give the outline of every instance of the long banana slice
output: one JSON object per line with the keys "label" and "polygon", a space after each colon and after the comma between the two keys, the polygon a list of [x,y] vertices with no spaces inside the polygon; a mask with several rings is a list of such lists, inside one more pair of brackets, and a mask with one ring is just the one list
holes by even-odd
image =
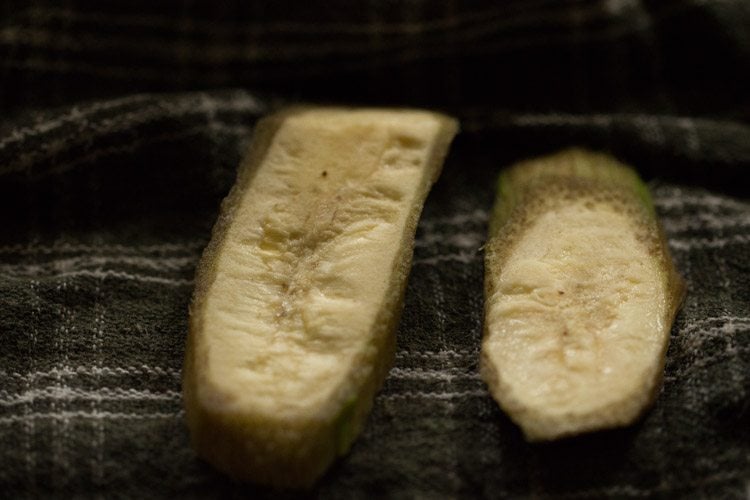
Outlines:
{"label": "long banana slice", "polygon": [[646,187],[634,171],[608,156],[574,149],[516,165],[500,175],[498,196],[491,219],[489,238],[485,252],[485,330],[481,356],[481,373],[496,400],[530,440],[548,440],[603,428],[623,426],[635,421],[653,399],[659,387],[671,325],[684,293],[684,285],[673,265]]}
{"label": "long banana slice", "polygon": [[309,487],[338,455],[346,452],[361,429],[373,399],[393,360],[394,338],[412,254],[414,235],[424,200],[441,169],[444,156],[458,127],[454,119],[423,111],[325,108],[300,108],[276,114],[258,124],[249,156],[241,166],[236,184],[222,206],[222,212],[198,270],[192,306],[184,372],[184,402],[193,445],[201,457],[235,478],[284,487]]}

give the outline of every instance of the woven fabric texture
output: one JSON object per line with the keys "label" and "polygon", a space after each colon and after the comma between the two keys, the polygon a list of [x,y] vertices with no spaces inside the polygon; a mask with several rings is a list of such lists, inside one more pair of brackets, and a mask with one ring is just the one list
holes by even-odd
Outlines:
{"label": "woven fabric texture", "polygon": [[[279,496],[274,491],[232,482],[198,459],[190,448],[182,407],[180,380],[194,270],[258,118],[289,102],[320,102],[424,106],[454,114],[463,125],[420,219],[394,364],[359,440],[309,495],[325,498],[526,498],[677,497],[746,498],[750,491],[750,195],[746,178],[750,162],[750,78],[750,11],[744,1],[678,0],[536,1],[480,2],[216,2],[211,8],[192,2],[54,2],[2,3],[0,30],[0,340],[0,498],[88,496],[106,498]],[[572,145],[607,151],[635,167],[647,179],[674,258],[688,285],[688,296],[672,330],[663,387],[653,408],[635,426],[548,444],[529,445],[489,395],[477,372],[482,325],[482,251],[495,177],[503,166]]]}

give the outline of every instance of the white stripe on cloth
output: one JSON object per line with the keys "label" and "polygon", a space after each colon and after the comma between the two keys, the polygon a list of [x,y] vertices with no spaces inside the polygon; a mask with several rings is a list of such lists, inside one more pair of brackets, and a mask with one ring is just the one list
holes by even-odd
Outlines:
{"label": "white stripe on cloth", "polygon": [[163,256],[109,256],[87,255],[86,256],[59,258],[39,263],[0,264],[0,272],[15,276],[24,275],[43,275],[48,272],[54,271],[61,272],[72,271],[88,267],[99,267],[107,265],[121,265],[144,268],[159,271],[189,270],[195,267],[197,260],[195,256],[185,257]]}
{"label": "white stripe on cloth", "polygon": [[439,265],[448,262],[455,262],[463,264],[469,264],[482,259],[482,255],[478,250],[474,252],[451,253],[436,255],[436,256],[414,259],[412,265]]}
{"label": "white stripe on cloth", "polygon": [[719,210],[717,209],[740,211],[746,213],[750,212],[750,203],[741,202],[732,198],[720,196],[708,193],[697,194],[691,193],[685,193],[679,189],[675,189],[672,193],[665,195],[658,194],[654,199],[654,203],[658,208],[665,209],[680,208],[688,206],[706,209]]}
{"label": "white stripe on cloth", "polygon": [[687,215],[681,215],[677,217],[667,215],[659,217],[663,227],[667,233],[672,233],[688,231],[711,230],[720,230],[738,228],[750,228],[750,209],[747,212],[724,215],[716,215],[708,211]]}
{"label": "white stripe on cloth", "polygon": [[34,244],[19,244],[0,246],[0,254],[14,254],[26,256],[43,254],[44,255],[56,253],[94,253],[117,252],[126,255],[149,253],[194,253],[206,246],[207,241],[197,240],[193,242],[164,243],[149,245],[136,245],[130,246],[119,244],[87,244],[72,242],[56,242],[50,245]]}
{"label": "white stripe on cloth", "polygon": [[447,391],[443,392],[411,391],[389,394],[381,394],[376,397],[376,400],[381,401],[404,400],[416,399],[421,400],[430,400],[443,401],[468,398],[473,397],[485,397],[489,396],[489,392],[484,389],[475,389],[477,390],[457,391],[451,392]]}
{"label": "white stripe on cloth", "polygon": [[[557,5],[549,0],[525,0],[514,5],[506,3],[501,7],[495,7],[478,11],[472,11],[439,18],[414,21],[406,20],[402,21],[374,23],[370,20],[363,22],[321,22],[312,23],[297,21],[282,21],[266,20],[262,23],[246,24],[229,23],[220,19],[203,20],[192,18],[189,27],[174,22],[171,17],[139,14],[102,14],[75,11],[68,9],[45,7],[30,7],[23,12],[32,20],[60,19],[71,22],[90,22],[102,25],[112,25],[124,27],[150,28],[162,33],[172,30],[177,33],[197,33],[213,36],[235,36],[239,34],[250,34],[255,35],[260,32],[273,34],[314,35],[318,34],[333,35],[359,35],[368,36],[378,33],[393,35],[403,34],[408,35],[450,29],[460,25],[480,21],[484,22],[499,19],[506,19],[510,16],[509,8],[528,14],[532,8],[549,5],[554,9]],[[532,12],[537,18],[546,19],[551,9]]]}
{"label": "white stripe on cloth", "polygon": [[750,331],[750,320],[731,320],[721,325],[707,328],[697,329],[687,336],[684,331],[679,338],[682,346],[686,348],[697,349],[704,344],[706,340],[713,338],[729,339],[733,337],[738,333],[744,333]]}
{"label": "white stripe on cloth", "polygon": [[439,217],[425,218],[420,221],[419,227],[424,230],[432,230],[439,225],[461,225],[469,223],[483,223],[487,221],[489,216],[488,211],[478,209],[470,212],[460,213],[454,215],[443,217]]}
{"label": "white stripe on cloth", "polygon": [[45,276],[36,276],[37,281],[42,281],[46,279],[63,279],[71,277],[87,277],[101,279],[105,279],[110,278],[135,281],[173,286],[193,286],[193,280],[183,279],[176,279],[128,273],[120,271],[106,270],[80,270],[47,275]]}
{"label": "white stripe on cloth", "polygon": [[14,129],[8,132],[4,137],[0,138],[0,152],[9,145],[25,141],[56,130],[68,124],[77,124],[91,116],[101,111],[109,110],[128,105],[135,104],[152,99],[154,97],[144,94],[97,102],[90,105],[80,106],[75,106],[65,113],[43,121],[36,123],[32,126],[26,126]]}
{"label": "white stripe on cloth", "polygon": [[[77,145],[90,143],[98,138],[126,131],[131,131],[134,127],[158,119],[173,119],[196,115],[214,117],[217,112],[228,111],[260,113],[261,109],[260,104],[248,94],[241,93],[225,99],[214,97],[207,94],[191,94],[175,99],[163,99],[148,101],[145,108],[123,113],[111,119],[95,123],[83,122],[87,125],[82,132],[81,127],[73,127],[54,137],[54,141],[40,145],[17,155],[0,169],[0,174],[23,169],[43,159],[53,157]],[[10,132],[7,138],[15,138],[19,141],[58,129],[65,124],[56,118],[38,125],[30,131],[22,132],[17,129]],[[209,125],[201,123],[199,127],[192,127],[188,131],[203,130],[209,126],[218,127],[222,125],[214,119]],[[233,132],[244,133],[250,129],[241,127],[239,131],[233,130],[239,126],[234,125],[227,128]],[[186,129],[163,134],[166,138],[173,134],[187,134]],[[147,141],[151,138],[142,138]]]}
{"label": "white stripe on cloth", "polygon": [[486,233],[474,232],[457,233],[451,232],[447,234],[433,233],[426,234],[415,241],[415,247],[430,247],[436,244],[440,244],[459,248],[474,249],[478,250],[486,237]]}
{"label": "white stripe on cloth", "polygon": [[421,359],[437,359],[442,360],[454,358],[463,359],[469,357],[473,357],[478,356],[480,351],[478,347],[470,349],[447,349],[436,351],[429,350],[423,351],[400,351],[396,353],[396,359],[410,359],[414,358]]}
{"label": "white stripe on cloth", "polygon": [[45,371],[36,371],[28,373],[10,372],[0,370],[0,378],[13,379],[21,379],[27,382],[32,383],[39,379],[50,378],[64,378],[84,376],[112,376],[116,377],[129,376],[166,376],[171,378],[180,379],[181,375],[180,370],[157,366],[140,365],[136,366],[110,367],[88,366],[90,367],[79,366],[75,368],[66,367],[60,368],[55,368]]}
{"label": "white stripe on cloth", "polygon": [[468,372],[455,368],[434,369],[418,368],[407,368],[395,367],[390,370],[388,378],[401,379],[435,381],[472,380],[480,380],[479,374],[475,372]]}
{"label": "white stripe on cloth", "polygon": [[720,121],[708,118],[696,118],[678,115],[660,114],[610,113],[588,113],[584,114],[566,113],[537,113],[511,114],[499,112],[488,113],[483,109],[470,109],[464,111],[465,118],[462,122],[462,128],[481,129],[488,126],[547,127],[551,126],[566,127],[590,127],[606,129],[610,128],[615,122],[628,124],[632,124],[636,127],[664,127],[682,129],[691,134],[698,133],[695,129],[700,128],[715,129],[718,122],[727,130],[743,134],[750,134],[750,127],[740,122]]}
{"label": "white stripe on cloth", "polygon": [[8,407],[41,400],[54,401],[166,401],[182,401],[181,392],[172,390],[161,392],[155,392],[147,390],[112,388],[105,387],[94,390],[85,390],[62,386],[51,386],[41,389],[32,389],[13,395],[4,390],[0,391],[0,407]]}
{"label": "white stripe on cloth", "polygon": [[686,382],[689,380],[688,375],[693,375],[697,377],[704,375],[711,375],[705,369],[731,358],[746,354],[750,354],[750,346],[746,347],[737,347],[733,344],[729,344],[723,351],[707,356],[702,357],[698,356],[689,361],[684,361],[674,370],[677,374],[664,377],[664,381],[674,383]]}
{"label": "white stripe on cloth", "polygon": [[693,238],[685,238],[681,239],[671,238],[667,241],[671,250],[686,252],[694,250],[709,249],[720,249],[730,245],[738,245],[750,243],[750,235],[735,235],[730,237],[720,238],[703,238],[699,237]]}
{"label": "white stripe on cloth", "polygon": [[[95,149],[64,163],[59,163],[41,172],[34,172],[34,179],[43,178],[47,176],[61,174],[83,164],[92,163],[108,156],[134,153],[140,148],[147,146],[184,139],[194,135],[198,135],[217,129],[218,125],[213,124],[209,127],[201,125],[190,128],[142,138],[121,144]],[[228,127],[224,132],[242,137],[246,137],[250,133],[249,129],[242,128]],[[8,172],[0,172],[1,175]]]}
{"label": "white stripe on cloth", "polygon": [[110,420],[154,420],[182,418],[184,415],[184,410],[173,412],[139,413],[126,413],[94,411],[90,412],[80,411],[67,411],[48,413],[37,412],[24,415],[16,415],[0,417],[0,424],[4,424],[25,423],[30,421],[43,420],[48,420],[63,421],[77,419]]}

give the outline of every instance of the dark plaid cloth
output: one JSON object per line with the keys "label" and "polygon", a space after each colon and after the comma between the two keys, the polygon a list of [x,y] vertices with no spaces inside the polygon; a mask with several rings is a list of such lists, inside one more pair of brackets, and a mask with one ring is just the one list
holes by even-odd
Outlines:
{"label": "dark plaid cloth", "polygon": [[[303,101],[422,106],[445,110],[461,118],[462,128],[420,222],[395,362],[362,436],[312,493],[324,498],[635,497],[746,498],[750,493],[750,204],[746,172],[750,166],[750,9],[744,0],[622,0],[563,2],[543,0],[444,2],[205,2],[68,2],[1,2],[0,37],[0,497],[241,497],[270,492],[231,482],[197,459],[190,448],[181,403],[180,375],[194,269],[257,118],[284,103]],[[653,409],[633,427],[549,444],[529,445],[489,396],[476,371],[482,319],[482,248],[496,174],[503,165],[573,144],[610,152],[637,167],[649,181],[675,259],[690,289],[672,332],[663,389]]]}

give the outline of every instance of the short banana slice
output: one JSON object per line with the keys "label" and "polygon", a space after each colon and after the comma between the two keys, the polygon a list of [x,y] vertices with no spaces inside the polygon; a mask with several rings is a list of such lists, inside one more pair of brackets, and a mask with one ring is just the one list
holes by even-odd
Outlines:
{"label": "short banana slice", "polygon": [[498,403],[521,428],[529,441],[545,440],[632,423],[652,401],[659,388],[671,326],[684,294],[684,283],[675,270],[645,185],[634,171],[605,155],[574,149],[515,165],[500,175],[498,197],[491,217],[489,238],[485,250],[485,329],[481,355],[481,373]]}
{"label": "short banana slice", "polygon": [[338,455],[346,452],[361,429],[375,394],[393,361],[394,337],[410,265],[417,222],[430,186],[436,180],[457,126],[456,121],[435,113],[405,110],[299,108],[272,115],[258,125],[248,157],[242,164],[234,187],[224,203],[211,240],[199,266],[191,312],[183,382],[185,407],[192,442],[199,455],[234,478],[283,487],[311,486]]}

